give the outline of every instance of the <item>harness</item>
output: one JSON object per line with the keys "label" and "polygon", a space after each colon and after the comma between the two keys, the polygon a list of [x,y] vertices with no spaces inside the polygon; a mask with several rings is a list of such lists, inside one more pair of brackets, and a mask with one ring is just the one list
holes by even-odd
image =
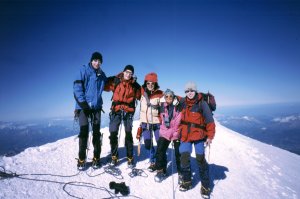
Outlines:
{"label": "harness", "polygon": [[[182,125],[187,125],[188,129],[188,132],[190,132],[190,129],[193,128],[198,128],[204,130],[206,130],[206,125],[204,124],[199,124],[190,122],[182,121],[181,122]],[[180,108],[185,109],[186,109],[185,97],[184,99],[183,97],[180,101],[180,103],[182,107]],[[199,113],[202,114],[201,102],[204,100],[202,99],[200,100],[199,98],[198,101],[194,104],[198,103],[199,105]]]}
{"label": "harness", "polygon": [[187,125],[189,130],[190,130],[191,127],[195,128],[199,128],[205,130],[206,130],[206,126],[203,124],[199,125],[201,124],[197,124],[189,122],[181,121],[181,124],[186,125]]}

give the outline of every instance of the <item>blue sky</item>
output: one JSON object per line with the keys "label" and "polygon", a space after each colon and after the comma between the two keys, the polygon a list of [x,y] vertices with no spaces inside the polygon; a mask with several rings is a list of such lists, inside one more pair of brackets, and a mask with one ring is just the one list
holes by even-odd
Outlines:
{"label": "blue sky", "polygon": [[[234,105],[244,105],[286,102],[300,102],[300,65],[300,1],[273,0],[263,1],[250,0],[242,1],[149,1],[138,0],[124,1],[17,1],[0,1],[0,64],[1,68],[0,89],[0,120],[25,119],[72,115],[74,104],[72,87],[75,75],[81,65],[87,64],[93,51],[100,51],[103,55],[104,61],[102,67],[108,76],[117,74],[128,64],[134,65],[139,84],[143,82],[146,73],[157,72],[161,89],[172,88],[178,95],[183,95],[184,85],[188,80],[196,82],[200,91],[210,91],[216,96],[218,107]],[[105,112],[109,110],[111,94],[104,93]]]}

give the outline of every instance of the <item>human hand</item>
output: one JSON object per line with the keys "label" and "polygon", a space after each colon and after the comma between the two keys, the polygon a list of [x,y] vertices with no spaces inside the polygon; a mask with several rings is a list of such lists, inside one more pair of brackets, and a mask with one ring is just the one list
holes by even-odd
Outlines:
{"label": "human hand", "polygon": [[210,145],[212,142],[213,141],[209,138],[207,138],[206,142],[203,144],[206,146],[210,146]]}
{"label": "human hand", "polygon": [[86,116],[87,118],[88,116],[88,118],[92,116],[92,109],[88,108],[87,109],[83,109],[83,111]]}

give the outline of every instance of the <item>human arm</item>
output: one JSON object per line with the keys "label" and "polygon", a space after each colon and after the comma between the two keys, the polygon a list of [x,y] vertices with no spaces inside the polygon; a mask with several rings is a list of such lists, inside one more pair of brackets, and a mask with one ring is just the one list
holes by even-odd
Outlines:
{"label": "human arm", "polygon": [[110,92],[108,91],[113,91],[115,86],[115,82],[114,82],[116,77],[115,76],[111,76],[107,78],[106,79],[104,89],[104,91]]}
{"label": "human arm", "polygon": [[206,131],[207,139],[206,144],[211,144],[212,141],[215,135],[215,124],[214,119],[208,105],[205,101],[202,101],[201,105],[202,107],[202,113],[205,121],[206,127]]}

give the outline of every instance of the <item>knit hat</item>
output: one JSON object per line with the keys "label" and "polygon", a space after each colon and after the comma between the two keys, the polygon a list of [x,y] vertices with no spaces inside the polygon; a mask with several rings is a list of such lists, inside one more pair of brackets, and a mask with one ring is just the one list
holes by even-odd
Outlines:
{"label": "knit hat", "polygon": [[145,76],[145,81],[156,82],[158,82],[158,78],[156,73],[153,72],[148,74]]}
{"label": "knit hat", "polygon": [[169,95],[173,97],[175,96],[173,95],[175,95],[173,91],[169,89],[165,89],[167,90],[164,92],[165,97],[167,95]]}
{"label": "knit hat", "polygon": [[134,75],[134,67],[131,65],[126,65],[123,71],[123,72],[127,70],[130,70]]}
{"label": "knit hat", "polygon": [[193,82],[189,82],[187,83],[186,83],[185,87],[185,91],[190,90],[198,91],[197,90],[197,85]]}
{"label": "knit hat", "polygon": [[91,62],[94,60],[100,60],[101,64],[103,62],[102,55],[98,52],[94,52],[91,57],[90,63]]}

